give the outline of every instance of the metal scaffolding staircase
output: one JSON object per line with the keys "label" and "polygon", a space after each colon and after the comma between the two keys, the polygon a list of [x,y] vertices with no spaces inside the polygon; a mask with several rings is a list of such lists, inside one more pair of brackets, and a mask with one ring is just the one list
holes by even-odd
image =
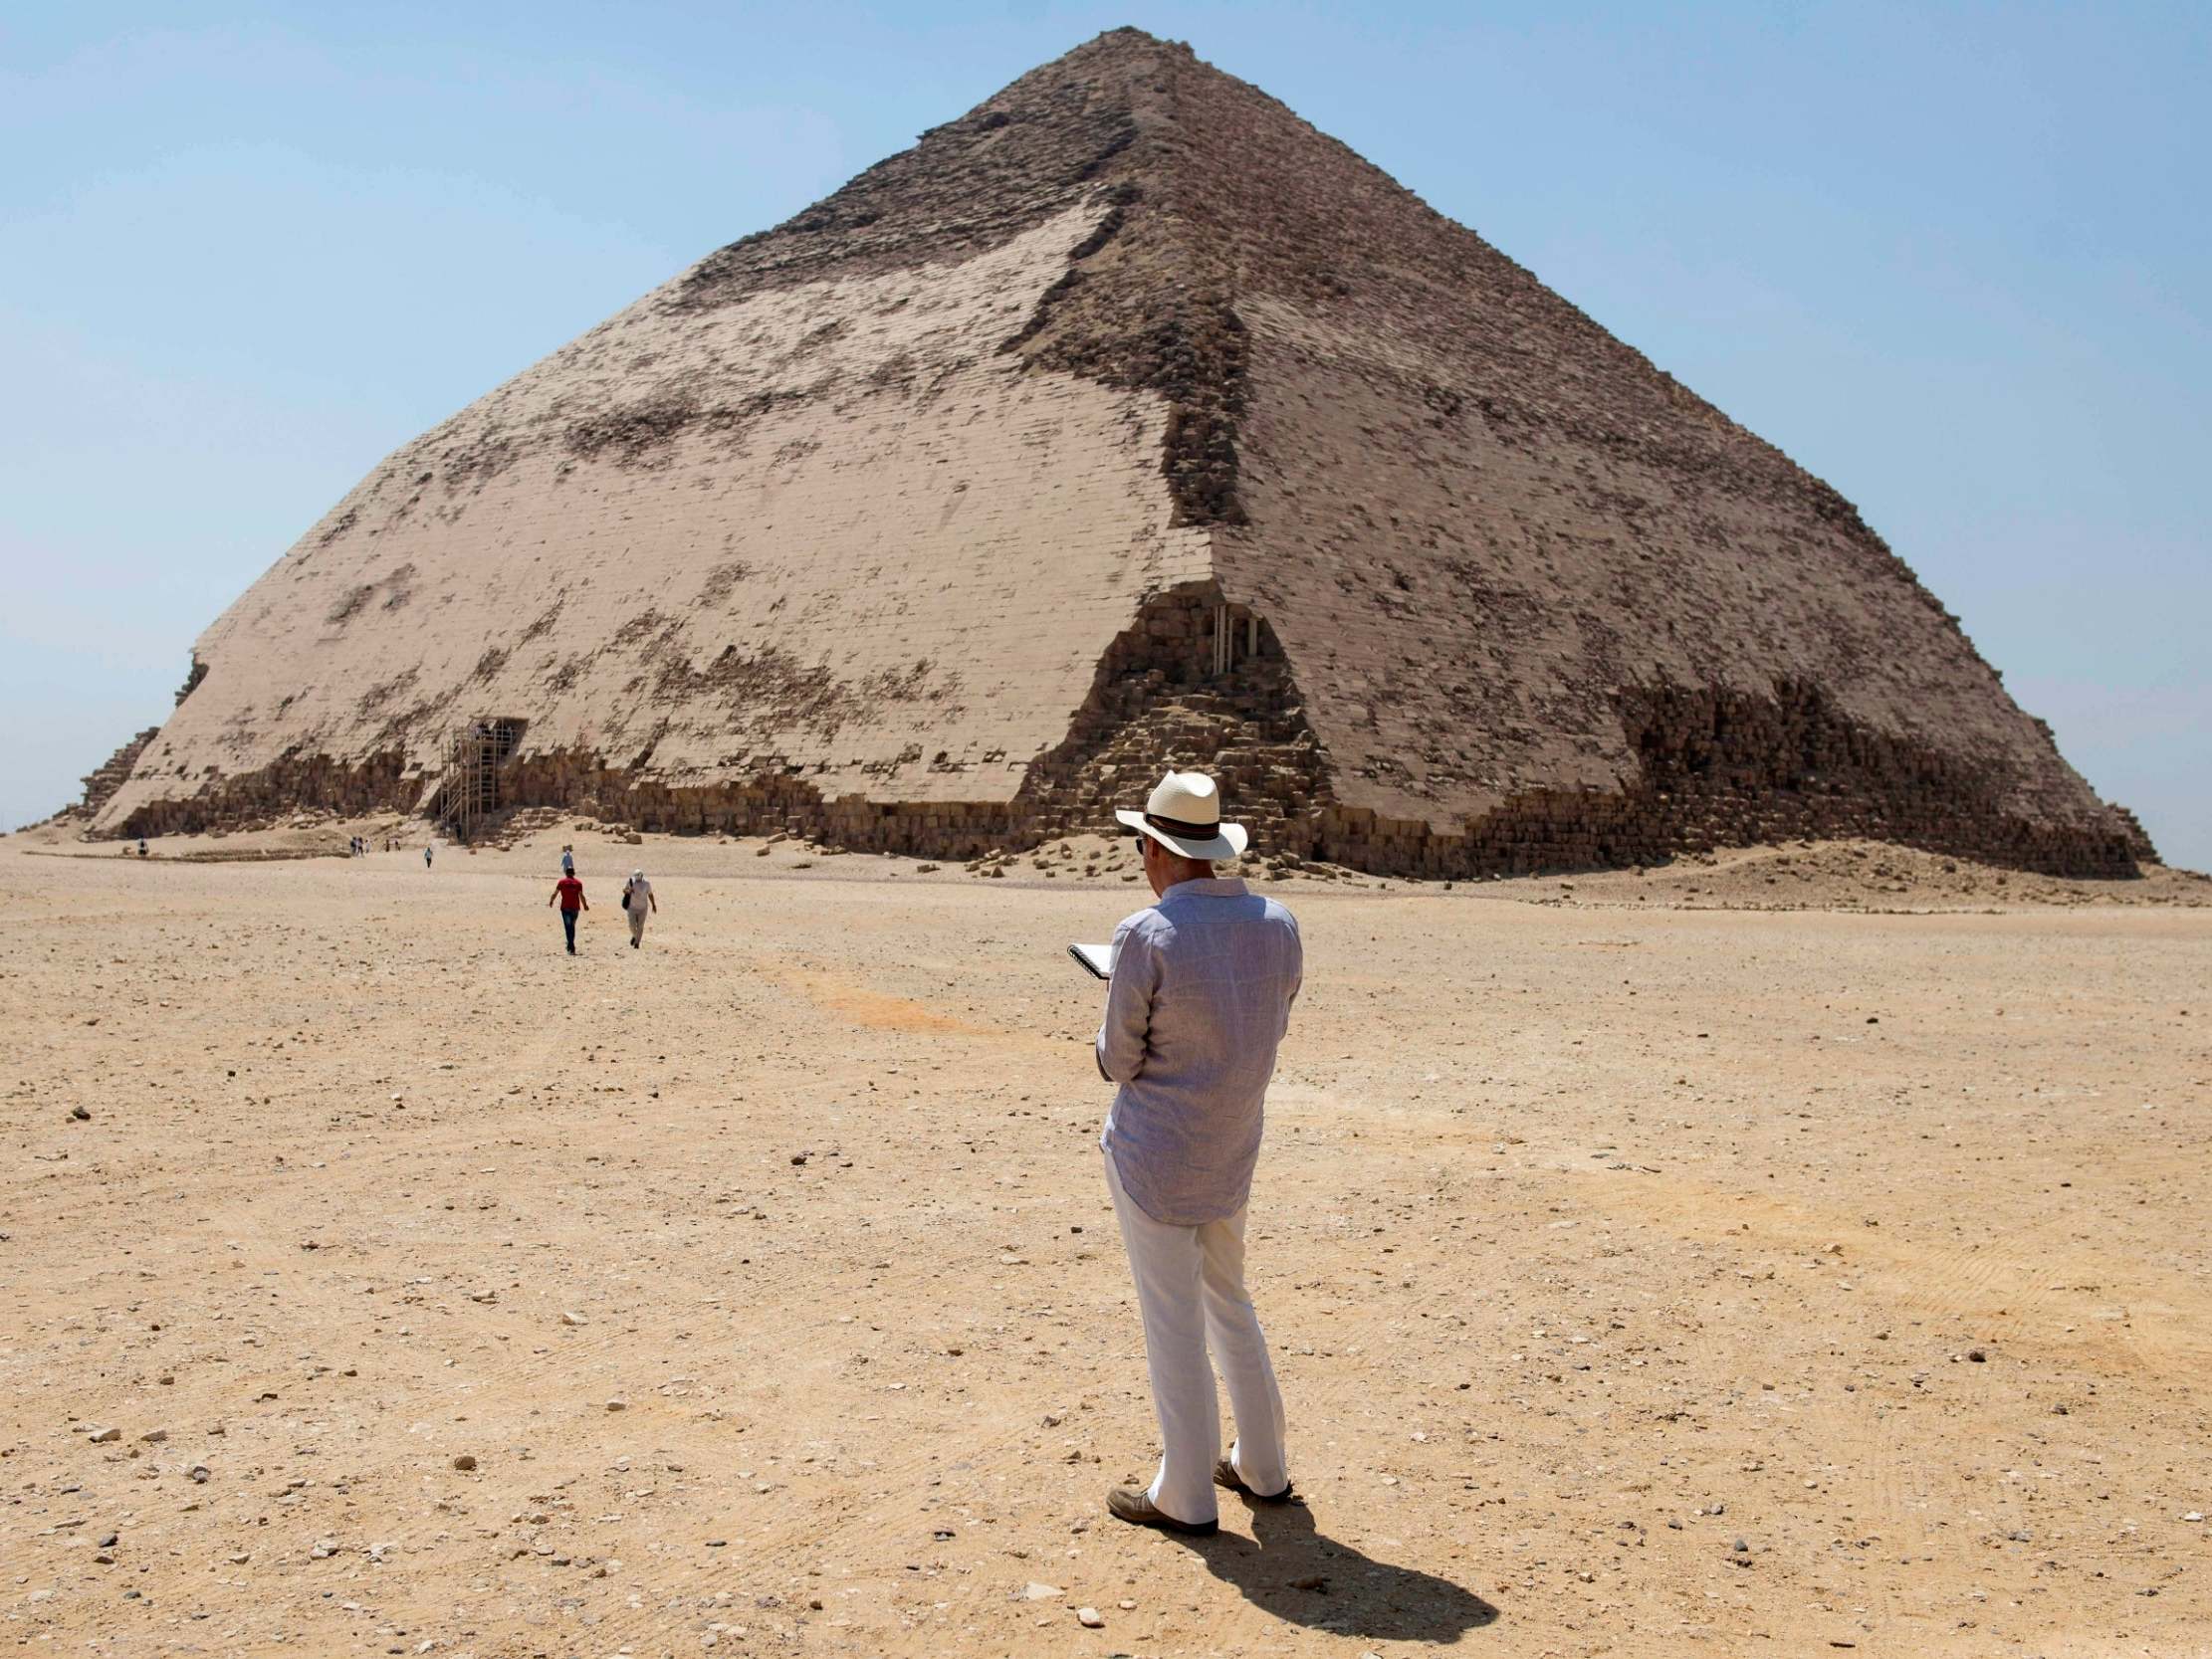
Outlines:
{"label": "metal scaffolding staircase", "polygon": [[457,840],[466,843],[503,807],[500,772],[517,748],[527,723],[518,719],[484,718],[470,722],[452,740],[447,768],[437,795],[433,816],[448,826]]}

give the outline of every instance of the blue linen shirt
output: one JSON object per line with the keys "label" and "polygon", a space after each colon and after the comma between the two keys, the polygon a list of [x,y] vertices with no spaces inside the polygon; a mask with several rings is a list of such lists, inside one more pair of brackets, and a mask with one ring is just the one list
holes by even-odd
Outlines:
{"label": "blue linen shirt", "polygon": [[1149,1215],[1164,1224],[1194,1226],[1226,1218],[1245,1206],[1261,1141],[1264,1096],[1302,975],[1302,946],[1297,924],[1285,906],[1251,893],[1240,879],[1198,879],[1173,885],[1156,905],[1126,918],[1117,928],[1105,1015],[1095,1043],[1099,1070],[1119,1087],[1100,1138],[1127,1194]]}

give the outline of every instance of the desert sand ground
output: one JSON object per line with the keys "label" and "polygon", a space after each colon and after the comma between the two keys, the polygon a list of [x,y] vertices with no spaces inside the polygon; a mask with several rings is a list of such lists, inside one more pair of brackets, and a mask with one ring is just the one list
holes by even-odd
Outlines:
{"label": "desert sand ground", "polygon": [[[1279,1354],[1302,1504],[1268,1512],[1224,1502],[1222,1535],[1196,1545],[1122,1527],[1101,1513],[1107,1485],[1147,1474],[1156,1452],[1135,1311],[1094,1148],[1105,1098],[1086,1049],[1100,996],[1062,953],[1137,904],[1119,853],[1089,845],[996,878],[749,842],[620,842],[554,825],[510,851],[253,863],[183,857],[338,839],[339,830],[163,845],[144,863],[50,832],[1,842],[0,1599],[9,1643],[50,1653],[1224,1655],[1608,1654],[2212,1654],[2212,1249],[2205,1226],[2212,1051],[2212,889],[2164,874],[2119,904],[1881,849],[1824,847],[1597,878],[1438,888],[1298,879],[1279,886],[1304,922],[1310,972],[1273,1093],[1250,1241],[1255,1296]],[[575,839],[594,906],[570,960],[546,898],[558,840]],[[663,909],[633,953],[611,900],[633,863],[654,875]]]}

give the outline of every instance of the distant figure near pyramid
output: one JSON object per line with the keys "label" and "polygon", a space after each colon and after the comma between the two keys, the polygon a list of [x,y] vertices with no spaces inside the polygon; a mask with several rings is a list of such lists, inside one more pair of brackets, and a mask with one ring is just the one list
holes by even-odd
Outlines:
{"label": "distant figure near pyramid", "polygon": [[959,856],[1111,823],[1170,764],[1214,771],[1259,847],[1385,872],[1455,874],[1615,864],[1805,834],[1861,834],[2067,875],[2130,875],[2148,848],[2125,815],[2100,802],[1931,596],[1845,501],[1339,143],[1182,47],[1119,29],[1037,70],[784,224],[719,251],[385,460],[202,635],[180,706],[96,815],[98,833],[134,836],[264,820],[302,807],[417,809],[462,820],[538,803],[662,830],[792,828],[841,845]]}

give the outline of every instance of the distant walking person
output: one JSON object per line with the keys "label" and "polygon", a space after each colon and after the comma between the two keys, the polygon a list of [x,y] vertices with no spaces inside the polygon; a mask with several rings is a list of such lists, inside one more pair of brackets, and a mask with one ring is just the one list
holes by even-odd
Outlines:
{"label": "distant walking person", "polygon": [[[1290,1498],[1283,1406],[1263,1335],[1243,1281],[1246,1204],[1262,1137],[1264,1097],[1303,972],[1300,930],[1286,908],[1213,872],[1213,861],[1237,857],[1247,845],[1242,826],[1220,822],[1217,786],[1204,774],[1170,771],[1141,811],[1116,812],[1138,834],[1145,874],[1159,902],[1120,923],[1096,1058],[1102,1076],[1119,1085],[1101,1137],[1107,1178],[1137,1293],[1164,1457],[1148,1488],[1112,1488],[1106,1506],[1118,1520],[1203,1536],[1217,1531],[1217,1485],[1269,1504]],[[1226,1457],[1219,1457],[1220,1424],[1209,1347],[1225,1382],[1237,1432]]]}
{"label": "distant walking person", "polygon": [[434,844],[425,844],[424,855],[426,870],[432,868],[434,849]]}
{"label": "distant walking person", "polygon": [[572,854],[572,845],[563,845],[560,862],[563,875],[572,877],[574,873],[574,862]]}
{"label": "distant walking person", "polygon": [[558,904],[566,939],[566,949],[569,954],[576,954],[575,933],[579,911],[589,909],[581,883],[572,874],[565,874],[556,882],[554,891],[549,900],[549,905]]}
{"label": "distant walking person", "polygon": [[639,948],[649,911],[657,912],[657,901],[654,897],[651,886],[641,870],[635,870],[623,890],[622,905],[629,919],[631,945],[635,948]]}

